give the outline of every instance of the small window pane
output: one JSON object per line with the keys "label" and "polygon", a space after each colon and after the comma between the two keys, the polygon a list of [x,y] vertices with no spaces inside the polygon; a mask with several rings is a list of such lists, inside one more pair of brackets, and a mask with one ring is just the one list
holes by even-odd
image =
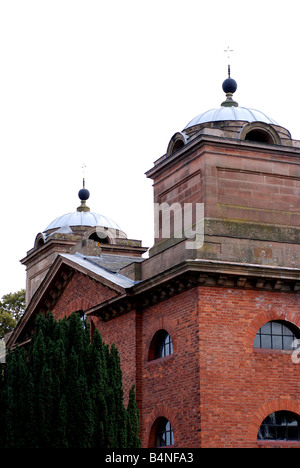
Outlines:
{"label": "small window pane", "polygon": [[254,341],[254,348],[261,348],[261,339],[260,334],[257,334]]}
{"label": "small window pane", "polygon": [[289,427],[288,430],[288,440],[300,440],[299,428],[297,427]]}
{"label": "small window pane", "polygon": [[270,349],[272,348],[271,341],[271,335],[267,336],[269,335],[262,335],[261,338],[261,347],[266,349]]}
{"label": "small window pane", "polygon": [[293,348],[293,343],[294,339],[293,336],[287,337],[288,336],[284,336],[283,339],[283,349],[288,350],[292,350]]}
{"label": "small window pane", "polygon": [[279,323],[275,322],[271,322],[272,334],[278,335],[282,335],[282,325]]}
{"label": "small window pane", "polygon": [[264,334],[271,334],[271,322],[269,322],[265,324],[261,327],[261,333]]}
{"label": "small window pane", "polygon": [[272,345],[273,344],[272,348],[275,349],[283,349],[282,346],[282,336],[275,336],[277,335],[273,336],[273,341]]}
{"label": "small window pane", "polygon": [[278,426],[277,429],[277,435],[276,440],[287,440],[287,430],[285,426]]}

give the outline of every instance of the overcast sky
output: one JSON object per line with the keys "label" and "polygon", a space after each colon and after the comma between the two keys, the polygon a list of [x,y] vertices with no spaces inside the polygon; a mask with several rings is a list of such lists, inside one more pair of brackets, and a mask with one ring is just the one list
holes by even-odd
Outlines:
{"label": "overcast sky", "polygon": [[229,45],[234,51],[231,63],[232,76],[239,84],[234,98],[243,106],[261,110],[291,132],[293,138],[300,139],[299,109],[300,98],[299,1],[239,1],[151,0],[96,0],[0,0],[0,147],[1,169],[1,227],[0,231],[1,269],[0,296],[25,287],[25,269],[19,262],[33,246],[35,238],[56,217],[75,210],[79,203],[77,195],[82,183],[82,163],[87,164],[86,185],[91,194],[88,204],[90,209],[114,219],[130,238],[142,239],[145,246],[152,246],[153,240],[152,183],[143,175],[165,151],[171,137],[197,115],[220,104],[225,99],[221,86],[227,71],[225,48]]}

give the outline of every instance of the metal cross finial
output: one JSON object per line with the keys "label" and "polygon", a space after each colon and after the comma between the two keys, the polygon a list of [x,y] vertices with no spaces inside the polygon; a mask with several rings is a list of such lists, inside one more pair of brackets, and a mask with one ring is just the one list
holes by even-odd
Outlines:
{"label": "metal cross finial", "polygon": [[224,52],[228,54],[227,57],[230,61],[231,55],[231,53],[235,51],[231,49],[230,48],[228,45],[227,49],[224,50]]}
{"label": "metal cross finial", "polygon": [[225,53],[227,53],[228,65],[228,75],[230,78],[230,65],[231,53],[235,51],[231,49],[230,48],[228,45],[227,49],[224,50]]}

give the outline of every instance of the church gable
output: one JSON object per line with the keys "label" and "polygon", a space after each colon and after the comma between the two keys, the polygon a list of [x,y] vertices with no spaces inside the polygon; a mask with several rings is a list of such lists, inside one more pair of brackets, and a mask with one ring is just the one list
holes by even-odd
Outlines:
{"label": "church gable", "polygon": [[45,314],[51,311],[58,320],[76,311],[84,313],[90,308],[96,305],[100,305],[125,292],[124,286],[131,287],[132,282],[89,262],[71,255],[59,255],[56,259],[40,286],[31,300],[23,316],[12,334],[8,337],[7,346],[10,347],[30,341],[30,337],[33,331],[36,317],[39,313]]}
{"label": "church gable", "polygon": [[76,272],[62,293],[55,306],[52,311],[56,319],[60,319],[65,316],[69,316],[74,312],[82,311],[83,313],[90,308],[103,303],[119,295],[116,291],[104,285],[93,280],[78,272]]}

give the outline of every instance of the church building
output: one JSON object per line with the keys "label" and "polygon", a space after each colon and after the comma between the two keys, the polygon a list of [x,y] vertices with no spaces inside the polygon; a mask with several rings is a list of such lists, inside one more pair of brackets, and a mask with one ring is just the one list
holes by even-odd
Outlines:
{"label": "church building", "polygon": [[130,387],[135,384],[140,417],[140,435],[142,447],[207,448],[300,447],[300,324],[300,142],[292,139],[289,131],[260,111],[239,106],[233,97],[238,85],[230,76],[223,82],[224,99],[221,106],[201,113],[171,138],[166,152],[145,175],[152,180],[156,219],[154,244],[148,252],[139,240],[130,239],[114,221],[89,209],[89,192],[84,186],[79,192],[80,204],[76,211],[60,216],[36,237],[33,247],[21,261],[26,268],[26,311],[6,343],[9,348],[29,343],[37,314],[51,312],[58,319],[76,312],[90,323],[92,331],[98,329],[107,345],[115,344],[119,351],[123,375],[124,397],[127,402]]}

